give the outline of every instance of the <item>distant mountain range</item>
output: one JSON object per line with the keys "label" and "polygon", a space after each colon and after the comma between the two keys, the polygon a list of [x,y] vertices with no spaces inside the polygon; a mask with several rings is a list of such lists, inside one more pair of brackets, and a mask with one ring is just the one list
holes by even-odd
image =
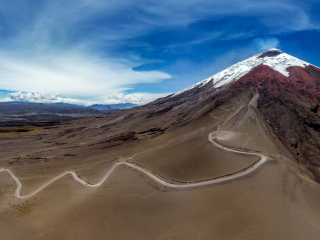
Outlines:
{"label": "distant mountain range", "polygon": [[89,108],[95,109],[101,111],[113,109],[129,109],[133,107],[138,106],[138,105],[130,103],[126,103],[122,104],[112,104],[110,105],[96,104],[86,107]]}
{"label": "distant mountain range", "polygon": [[[24,114],[28,113],[29,110],[38,112],[43,110],[45,109],[46,113],[48,112],[53,113],[57,111],[64,111],[58,113],[62,113],[65,111],[70,111],[79,113],[81,112],[85,112],[89,110],[105,111],[109,112],[108,110],[128,109],[133,107],[138,106],[138,105],[130,103],[118,104],[112,104],[108,105],[100,104],[96,104],[89,106],[80,105],[64,103],[41,103],[25,102],[15,101],[13,102],[0,102],[0,114],[4,116],[4,111],[8,111],[8,108],[13,107],[16,109],[16,110],[13,109],[9,111],[18,111],[22,110],[21,106],[22,107],[26,109],[23,110]],[[58,108],[56,107],[69,107],[80,108],[78,109]],[[17,105],[22,105],[18,108],[17,109]],[[40,107],[34,107],[37,106],[43,106],[42,108]],[[51,110],[48,108],[53,107]]]}
{"label": "distant mountain range", "polygon": [[0,103],[0,116],[7,115],[14,115],[37,114],[89,114],[91,115],[102,114],[101,111],[94,109],[75,106],[69,105],[47,104],[36,103],[16,102],[4,102]]}

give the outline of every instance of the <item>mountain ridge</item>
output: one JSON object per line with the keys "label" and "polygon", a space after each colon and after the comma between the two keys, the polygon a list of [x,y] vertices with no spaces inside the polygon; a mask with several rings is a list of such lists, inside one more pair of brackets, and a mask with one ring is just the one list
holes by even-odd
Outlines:
{"label": "mountain ridge", "polygon": [[288,68],[295,66],[315,68],[320,70],[319,68],[299,59],[285,53],[278,49],[274,48],[270,48],[251,57],[235,64],[222,71],[215,74],[210,77],[203,80],[189,87],[174,94],[173,96],[177,95],[194,88],[200,88],[208,83],[212,82],[212,88],[220,88],[234,83],[242,77],[260,65],[266,65],[270,67],[285,76],[289,77],[290,75]]}

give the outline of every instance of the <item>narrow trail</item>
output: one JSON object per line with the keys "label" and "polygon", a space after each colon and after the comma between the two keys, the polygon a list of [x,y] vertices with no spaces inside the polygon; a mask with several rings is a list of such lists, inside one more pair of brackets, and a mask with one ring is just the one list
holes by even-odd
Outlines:
{"label": "narrow trail", "polygon": [[[255,171],[260,167],[270,158],[266,156],[259,153],[250,152],[246,152],[225,147],[219,144],[213,140],[213,135],[217,132],[219,132],[219,126],[218,130],[209,134],[208,137],[208,141],[214,146],[229,152],[238,153],[247,155],[251,155],[260,157],[260,160],[248,167],[243,170],[236,173],[208,180],[192,182],[188,183],[169,183],[140,166],[133,164],[129,162],[118,162],[114,163],[104,176],[102,177],[100,181],[95,184],[91,184],[85,181],[78,176],[76,172],[72,171],[67,171],[55,177],[44,184],[32,192],[27,195],[21,196],[22,185],[23,186],[19,179],[8,169],[4,168],[0,168],[0,172],[7,172],[12,178],[16,182],[17,186],[15,193],[15,197],[21,199],[29,198],[33,196],[57,180],[67,175],[71,175],[74,179],[76,181],[82,185],[91,188],[95,188],[101,186],[118,166],[124,165],[143,173],[158,183],[166,187],[177,189],[184,189],[191,188],[200,187],[222,183],[235,180],[243,177],[250,174]],[[221,125],[229,120],[239,112],[243,108],[240,108],[230,117],[221,124]],[[249,104],[250,106],[252,103],[252,99]]]}

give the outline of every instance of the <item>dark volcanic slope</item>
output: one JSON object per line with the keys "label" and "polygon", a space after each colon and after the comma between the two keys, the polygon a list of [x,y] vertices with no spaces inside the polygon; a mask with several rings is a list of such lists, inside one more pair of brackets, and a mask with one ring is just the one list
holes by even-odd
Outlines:
{"label": "dark volcanic slope", "polygon": [[232,86],[236,88],[246,83],[253,83],[259,94],[258,107],[267,123],[271,128],[273,132],[290,151],[296,157],[297,161],[308,166],[311,171],[316,175],[319,181],[320,153],[320,119],[318,110],[320,97],[319,91],[320,79],[320,69],[313,66],[309,66],[305,68],[299,67],[289,67],[290,76],[289,78],[283,75],[267,66],[261,65],[244,76]]}
{"label": "dark volcanic slope", "polygon": [[[311,87],[309,92],[306,85],[293,87],[289,85],[282,86],[276,81],[271,82],[268,78],[261,85],[259,89],[260,98],[258,102],[260,109],[276,135],[296,157],[297,161],[306,165],[313,171],[316,177],[320,180],[319,176],[320,158],[320,120],[318,108],[319,96],[316,89]],[[308,78],[313,80],[319,84],[320,80],[312,79],[310,75],[303,71],[304,74],[301,79]],[[299,78],[296,75],[291,75],[295,79]],[[301,69],[295,69],[302,73]],[[296,70],[292,70],[291,74]]]}

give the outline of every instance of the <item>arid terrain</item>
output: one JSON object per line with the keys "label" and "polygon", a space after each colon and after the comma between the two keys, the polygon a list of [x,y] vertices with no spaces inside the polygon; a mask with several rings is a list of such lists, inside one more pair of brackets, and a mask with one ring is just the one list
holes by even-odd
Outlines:
{"label": "arid terrain", "polygon": [[[320,231],[319,139],[320,119],[318,110],[320,97],[318,90],[307,86],[320,82],[320,69],[292,67],[288,78],[266,65],[260,65],[236,81],[220,87],[212,88],[212,81],[172,96],[160,99],[145,105],[100,116],[75,120],[48,127],[38,127],[28,132],[0,133],[0,227],[1,239],[151,239],[155,240],[178,239],[319,239]],[[271,53],[259,56],[267,58],[275,56]]]}

